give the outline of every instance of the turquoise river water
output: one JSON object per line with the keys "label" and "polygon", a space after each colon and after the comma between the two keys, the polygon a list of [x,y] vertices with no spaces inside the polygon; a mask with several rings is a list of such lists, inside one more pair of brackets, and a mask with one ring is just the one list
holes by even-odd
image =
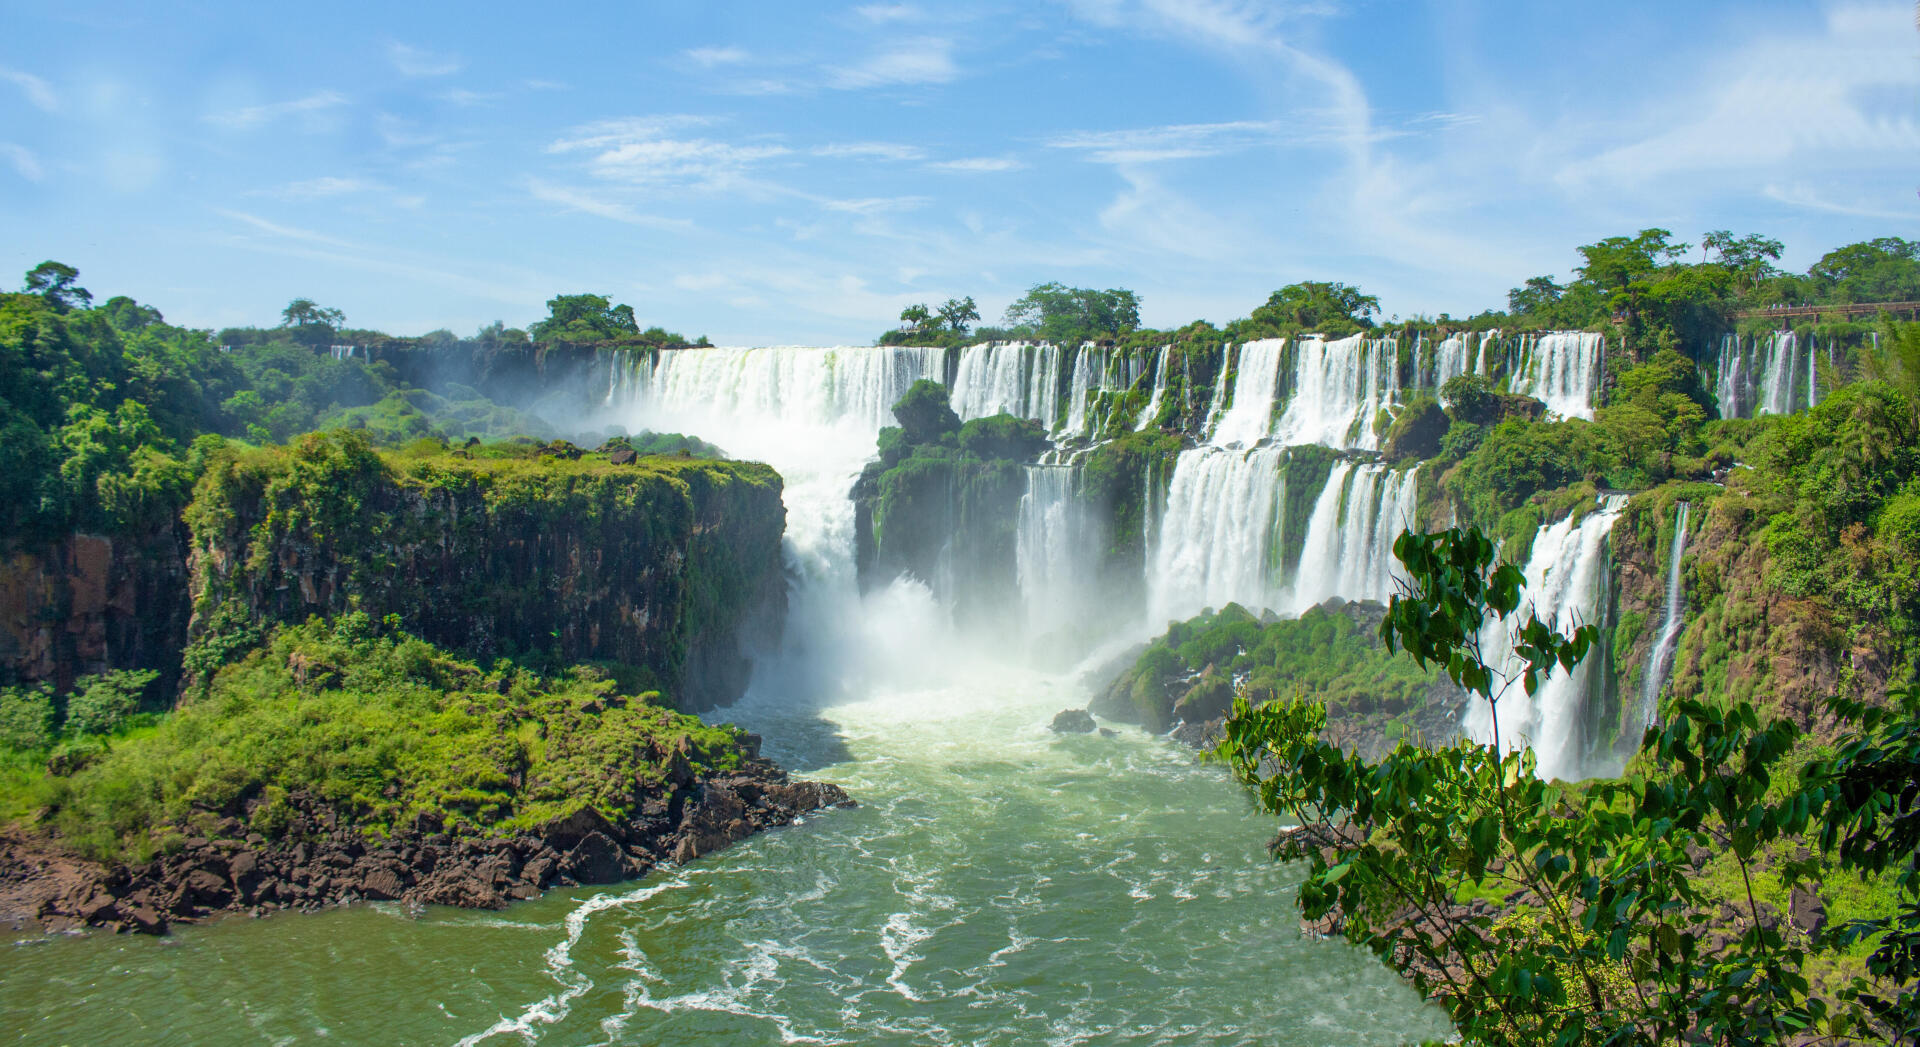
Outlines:
{"label": "turquoise river water", "polygon": [[185,928],[164,939],[103,935],[21,939],[0,968],[0,1036],[42,1044],[1225,1044],[1373,1045],[1445,1037],[1445,1020],[1368,953],[1299,931],[1291,871],[1262,852],[1275,823],[1255,815],[1223,773],[1168,742],[1140,734],[1056,736],[1044,726],[1054,711],[1086,701],[1071,678],[1001,670],[942,690],[900,691],[803,713],[751,698],[727,713],[769,737],[769,753],[805,775],[840,783],[861,802],[631,884],[559,891],[499,913],[433,909],[415,918],[386,903]]}

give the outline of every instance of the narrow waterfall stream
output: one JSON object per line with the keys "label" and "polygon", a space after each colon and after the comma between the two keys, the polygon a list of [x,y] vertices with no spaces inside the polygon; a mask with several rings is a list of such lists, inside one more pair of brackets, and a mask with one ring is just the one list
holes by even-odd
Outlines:
{"label": "narrow waterfall stream", "polygon": [[1680,633],[1684,625],[1685,600],[1681,582],[1681,566],[1688,540],[1687,527],[1690,506],[1687,501],[1678,501],[1676,509],[1675,530],[1670,548],[1663,623],[1650,651],[1644,672],[1641,709],[1643,725],[1651,726],[1657,723],[1659,698],[1667,680]]}

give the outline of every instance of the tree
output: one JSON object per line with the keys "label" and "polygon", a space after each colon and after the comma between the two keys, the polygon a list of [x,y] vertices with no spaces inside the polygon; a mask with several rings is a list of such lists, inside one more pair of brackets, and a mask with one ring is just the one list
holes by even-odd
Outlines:
{"label": "tree", "polygon": [[1781,257],[1785,246],[1779,241],[1756,234],[1736,238],[1730,231],[1720,230],[1706,233],[1702,240],[1703,255],[1718,254],[1718,263],[1730,271],[1740,294],[1746,295],[1781,273],[1771,263]]}
{"label": "tree", "polygon": [[1132,331],[1139,326],[1139,298],[1133,291],[1122,289],[1095,290],[1084,288],[1070,288],[1056,281],[1032,286],[1026,294],[1009,305],[1004,320],[1007,325],[1046,340],[1067,343],[1095,340]]}
{"label": "tree", "polygon": [[325,327],[330,331],[344,324],[344,315],[341,310],[319,306],[309,298],[296,298],[283,310],[281,327],[301,330]]}
{"label": "tree", "polygon": [[924,302],[907,306],[901,313],[900,318],[903,325],[911,331],[918,332],[925,329],[933,315]]}
{"label": "tree", "polygon": [[163,323],[164,319],[160,311],[152,307],[143,305],[128,296],[116,296],[106,301],[99,309],[114,327],[124,332],[132,332]]}
{"label": "tree", "polygon": [[1632,315],[1637,314],[1639,297],[1645,292],[1648,279],[1665,263],[1685,253],[1686,247],[1671,243],[1672,233],[1666,229],[1649,228],[1631,237],[1614,236],[1577,248],[1586,263],[1577,270],[1583,279],[1604,293],[1611,308]]}
{"label": "tree", "polygon": [[1378,298],[1340,282],[1306,281],[1286,286],[1272,293],[1265,304],[1252,311],[1251,320],[1257,325],[1267,328],[1289,327],[1329,334],[1346,334],[1358,329],[1371,329],[1374,325],[1371,317],[1380,312]]}
{"label": "tree", "polygon": [[[1494,707],[1495,741],[1426,749],[1404,742],[1378,764],[1351,757],[1322,738],[1326,708],[1299,698],[1257,706],[1238,696],[1218,751],[1266,809],[1297,824],[1275,842],[1276,855],[1309,863],[1297,899],[1307,919],[1334,919],[1349,940],[1390,956],[1450,1013],[1465,1042],[1492,1045],[1786,1044],[1910,1033],[1916,1016],[1912,977],[1920,972],[1920,873],[1905,865],[1901,912],[1857,931],[1878,943],[1868,967],[1906,989],[1887,999],[1858,981],[1835,1008],[1812,995],[1802,970],[1809,951],[1754,899],[1751,882],[1765,851],[1781,855],[1810,836],[1844,868],[1901,869],[1920,843],[1920,801],[1912,784],[1920,761],[1920,695],[1908,695],[1903,716],[1835,705],[1863,730],[1831,763],[1814,762],[1796,779],[1789,776],[1800,731],[1787,720],[1762,725],[1750,705],[1723,709],[1683,699],[1643,739],[1644,776],[1591,782],[1578,791],[1538,778],[1530,751],[1505,752],[1498,739],[1498,704],[1516,683],[1531,694],[1549,673],[1573,669],[1601,636],[1591,625],[1562,637],[1529,613],[1509,656],[1483,647],[1488,622],[1520,615],[1523,577],[1511,564],[1496,566],[1494,543],[1476,529],[1399,537],[1394,550],[1410,578],[1382,621],[1381,636]],[[1693,874],[1692,849],[1726,856],[1749,887],[1732,898],[1714,898]],[[1731,942],[1703,950],[1700,923],[1727,903],[1741,919]],[[1812,860],[1776,856],[1771,872],[1789,886],[1816,868]],[[1468,897],[1520,899],[1518,907],[1460,904]]]}
{"label": "tree", "polygon": [[1920,241],[1911,241],[1896,237],[1883,237],[1840,247],[1826,254],[1809,269],[1809,276],[1818,294],[1840,303],[1863,303],[1920,300]]}
{"label": "tree", "polygon": [[1566,292],[1566,288],[1556,283],[1551,276],[1538,276],[1527,279],[1524,287],[1511,289],[1508,293],[1509,311],[1514,314],[1544,313],[1561,301]]}
{"label": "tree", "polygon": [[972,324],[980,319],[980,314],[972,296],[961,299],[950,298],[938,308],[938,314],[941,321],[950,332],[963,335],[968,332]]}
{"label": "tree", "polygon": [[78,273],[77,268],[49,259],[39,264],[25,274],[24,289],[26,293],[39,295],[47,300],[56,310],[63,313],[76,308],[86,308],[91,302],[92,294],[76,284]]}
{"label": "tree", "polygon": [[614,305],[606,295],[584,294],[558,295],[547,302],[549,317],[532,325],[530,333],[536,341],[601,341],[640,334],[633,309],[627,305]]}

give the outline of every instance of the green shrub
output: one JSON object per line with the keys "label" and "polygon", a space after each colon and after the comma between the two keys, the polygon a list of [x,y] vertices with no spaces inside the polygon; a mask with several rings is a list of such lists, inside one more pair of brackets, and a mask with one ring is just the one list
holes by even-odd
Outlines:
{"label": "green shrub", "polygon": [[0,688],[0,747],[27,752],[45,751],[54,743],[56,724],[55,709],[51,687],[40,686]]}
{"label": "green shrub", "polygon": [[80,678],[67,702],[66,727],[70,733],[101,735],[110,734],[121,728],[138,711],[146,689],[160,675],[153,671],[123,671]]}

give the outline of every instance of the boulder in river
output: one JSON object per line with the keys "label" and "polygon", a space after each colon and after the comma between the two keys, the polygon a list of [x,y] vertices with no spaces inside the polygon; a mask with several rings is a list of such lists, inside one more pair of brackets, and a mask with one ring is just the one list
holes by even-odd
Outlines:
{"label": "boulder in river", "polygon": [[1059,712],[1051,722],[1050,729],[1057,733],[1092,733],[1098,725],[1088,711],[1070,709]]}

